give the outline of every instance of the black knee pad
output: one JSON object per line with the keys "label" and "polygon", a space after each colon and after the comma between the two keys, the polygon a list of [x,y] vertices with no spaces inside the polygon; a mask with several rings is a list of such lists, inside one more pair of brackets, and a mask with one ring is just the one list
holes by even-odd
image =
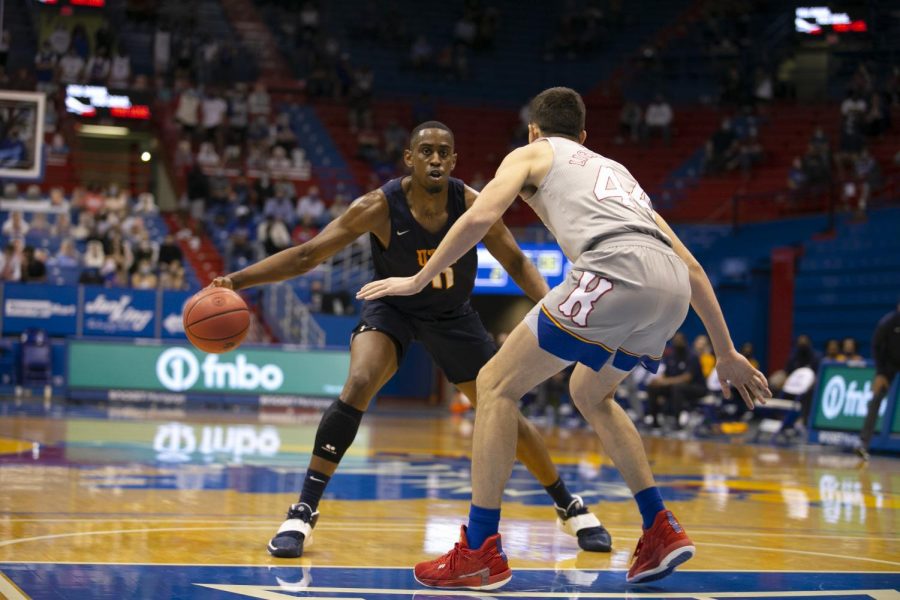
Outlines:
{"label": "black knee pad", "polygon": [[352,444],[355,438],[364,412],[359,410],[340,400],[336,400],[325,410],[317,430],[313,455],[331,462],[339,463],[347,450]]}

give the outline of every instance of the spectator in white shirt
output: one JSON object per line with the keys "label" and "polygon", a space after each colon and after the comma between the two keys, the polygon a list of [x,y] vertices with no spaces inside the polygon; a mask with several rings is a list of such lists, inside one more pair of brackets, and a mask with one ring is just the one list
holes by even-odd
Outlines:
{"label": "spectator in white shirt", "polygon": [[194,88],[187,88],[179,97],[176,111],[175,118],[186,131],[193,132],[199,123],[200,96]]}
{"label": "spectator in white shirt", "polygon": [[645,115],[645,123],[648,136],[659,134],[665,141],[668,144],[671,138],[671,125],[673,118],[673,112],[671,107],[661,95],[657,95],[652,103],[648,105]]}
{"label": "spectator in white shirt", "polygon": [[220,166],[220,158],[213,144],[209,142],[205,142],[201,144],[196,161],[201,168],[214,168]]}
{"label": "spectator in white shirt", "polygon": [[202,104],[202,121],[207,140],[211,140],[216,138],[219,127],[223,124],[228,107],[227,102],[218,94],[212,93],[203,99]]}
{"label": "spectator in white shirt", "polygon": [[308,217],[317,225],[321,225],[326,212],[324,203],[320,195],[318,186],[311,186],[303,197],[298,201],[296,211],[298,221],[303,221]]}
{"label": "spectator in white shirt", "polygon": [[28,223],[24,219],[23,214],[19,211],[12,211],[2,227],[2,233],[4,237],[8,238],[23,239],[27,235],[30,228]]}
{"label": "spectator in white shirt", "polygon": [[60,20],[48,38],[49,43],[51,48],[58,56],[62,56],[67,53],[71,45],[71,33]]}
{"label": "spectator in white shirt", "polygon": [[859,95],[858,92],[853,91],[848,93],[847,98],[841,103],[841,113],[844,118],[854,120],[854,122],[858,122],[866,112],[868,106],[866,100]]}
{"label": "spectator in white shirt", "polygon": [[127,54],[124,48],[120,47],[117,54],[112,58],[109,79],[109,87],[115,89],[123,89],[129,86],[131,74],[131,65],[130,58]]}
{"label": "spectator in white shirt", "polygon": [[73,48],[66,53],[58,63],[59,73],[59,79],[62,84],[72,84],[80,82],[83,70],[85,65],[84,61]]}
{"label": "spectator in white shirt", "polygon": [[248,97],[248,104],[251,117],[263,117],[268,118],[271,111],[271,104],[269,95],[266,90],[264,83],[260,82],[256,83],[254,90]]}

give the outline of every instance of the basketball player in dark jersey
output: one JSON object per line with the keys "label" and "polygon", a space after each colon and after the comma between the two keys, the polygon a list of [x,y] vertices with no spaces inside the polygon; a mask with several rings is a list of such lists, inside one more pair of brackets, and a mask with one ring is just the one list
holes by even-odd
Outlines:
{"label": "basketball player in dark jersey", "polygon": [[[375,393],[394,375],[410,342],[420,340],[451,382],[477,405],[475,380],[480,369],[496,352],[495,345],[469,301],[477,270],[477,255],[474,248],[432,280],[420,293],[406,297],[392,297],[365,303],[360,320],[351,337],[349,375],[338,399],[324,412],[317,431],[314,449],[298,502],[289,507],[286,519],[268,545],[269,552],[278,558],[300,557],[318,518],[318,505],[326,486],[355,437],[363,415]],[[411,175],[395,179],[357,199],[344,214],[326,226],[319,235],[304,244],[284,250],[242,270],[214,280],[212,285],[236,290],[293,278],[310,270],[367,232],[371,237],[376,279],[414,275],[424,266],[449,229],[478,196],[460,180],[449,177],[456,163],[453,134],[445,124],[430,120],[415,127],[403,157]],[[610,551],[611,536],[578,496],[571,494],[563,483],[537,430],[520,413],[517,456],[553,498],[560,529],[576,537],[582,550]],[[532,263],[526,258],[501,220],[483,238],[486,247],[530,298],[536,302],[548,292],[548,285]]]}

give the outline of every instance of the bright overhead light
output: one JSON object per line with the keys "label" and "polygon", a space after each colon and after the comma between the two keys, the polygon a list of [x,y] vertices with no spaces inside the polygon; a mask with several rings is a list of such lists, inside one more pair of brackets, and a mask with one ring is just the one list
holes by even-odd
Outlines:
{"label": "bright overhead light", "polygon": [[118,137],[127,136],[130,132],[129,128],[125,127],[87,124],[80,124],[79,129],[80,133],[88,135]]}
{"label": "bright overhead light", "polygon": [[151,156],[150,152],[146,151],[142,152],[142,153],[140,157],[142,162],[148,162],[151,160]]}

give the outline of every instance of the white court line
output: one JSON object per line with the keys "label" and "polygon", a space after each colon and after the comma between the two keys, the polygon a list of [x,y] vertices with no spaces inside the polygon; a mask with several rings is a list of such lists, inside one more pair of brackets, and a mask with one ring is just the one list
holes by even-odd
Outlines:
{"label": "white court line", "polygon": [[[823,591],[819,590],[796,591],[718,592],[642,592],[631,589],[621,592],[585,592],[581,591],[551,592],[524,591],[518,592],[481,592],[465,590],[440,590],[428,588],[408,589],[351,588],[310,586],[303,589],[303,592],[355,594],[447,596],[469,596],[475,598],[614,598],[678,598],[701,599],[726,598],[786,598],[793,597],[867,595],[879,600],[891,600],[900,597],[900,593],[892,589],[846,590]],[[280,594],[266,594],[266,592],[285,591],[277,586],[232,585],[222,584],[205,584],[195,583],[194,585],[260,599],[288,598]]]}
{"label": "white court line", "polygon": [[[232,526],[214,527],[176,527],[129,529],[77,532],[44,535],[0,541],[0,548],[26,542],[84,536],[111,535],[138,533],[173,532],[239,530],[257,530],[269,527],[264,525],[246,526]],[[863,561],[900,567],[900,562],[857,556],[852,556],[794,549],[705,542],[704,545],[708,546],[755,550],[815,556],[845,560]],[[355,526],[340,527],[332,526],[325,529],[363,531],[384,531],[384,528],[370,528]],[[392,528],[393,531],[421,531],[421,528]]]}
{"label": "white court line", "polygon": [[[13,561],[0,561],[0,565],[25,565],[29,564],[42,565],[120,566],[177,567],[226,568],[267,568],[294,569],[304,567],[319,569],[343,569],[347,570],[362,569],[391,569],[395,570],[412,569],[411,565],[406,564],[393,566],[349,565],[314,565],[309,558],[302,558],[291,564],[281,564],[264,563],[260,564],[246,563],[188,563],[166,562],[151,563],[141,562],[107,562],[85,561],[43,561],[37,560]],[[771,569],[694,569],[678,568],[678,573],[817,573],[840,574],[896,574],[892,571],[874,570],[841,570]],[[551,567],[514,567],[515,571],[578,571],[601,572],[627,572],[625,568],[586,568],[549,566]]]}
{"label": "white court line", "polygon": [[[893,536],[874,536],[862,535],[858,536],[835,534],[806,534],[785,530],[766,532],[757,532],[713,530],[690,528],[691,536],[698,535],[725,536],[734,537],[735,535],[757,537],[785,535],[799,538],[874,541],[893,541],[900,542],[900,534]],[[362,525],[360,520],[350,521],[330,520],[317,526],[317,530],[329,529],[342,530],[353,528],[366,527],[368,531],[411,531],[424,529],[419,520],[405,522],[409,524],[395,525],[391,523],[404,523],[399,520],[392,522],[380,521]],[[220,523],[225,519],[230,519],[226,514],[220,518],[214,519],[166,518],[117,518],[113,517],[95,518],[83,518],[82,524],[86,522],[156,523],[174,523],[197,524]],[[50,519],[30,518],[7,518],[0,521],[23,523],[31,522],[40,523],[72,522],[73,518],[54,518]],[[276,527],[280,523],[269,519],[234,519],[230,520],[237,525],[248,525],[255,524]],[[637,540],[637,527],[620,526],[605,526],[608,531],[630,534]],[[556,532],[556,528],[553,524],[540,522],[529,525],[535,529],[545,529]]]}
{"label": "white court line", "polygon": [[25,594],[17,585],[4,574],[0,571],[0,598],[4,598],[8,600],[30,600],[30,597]]}
{"label": "white court line", "polygon": [[[8,546],[20,543],[81,536],[108,535],[136,533],[171,532],[238,530],[252,530],[269,529],[271,525],[240,526],[200,527],[175,527],[128,529],[92,531],[63,533],[12,539],[0,541],[0,547]],[[361,531],[371,531],[384,532],[383,528],[368,528],[364,526],[352,526],[336,527],[332,526],[327,529]],[[395,528],[394,530],[402,532],[406,531],[419,532],[422,528]]]}

